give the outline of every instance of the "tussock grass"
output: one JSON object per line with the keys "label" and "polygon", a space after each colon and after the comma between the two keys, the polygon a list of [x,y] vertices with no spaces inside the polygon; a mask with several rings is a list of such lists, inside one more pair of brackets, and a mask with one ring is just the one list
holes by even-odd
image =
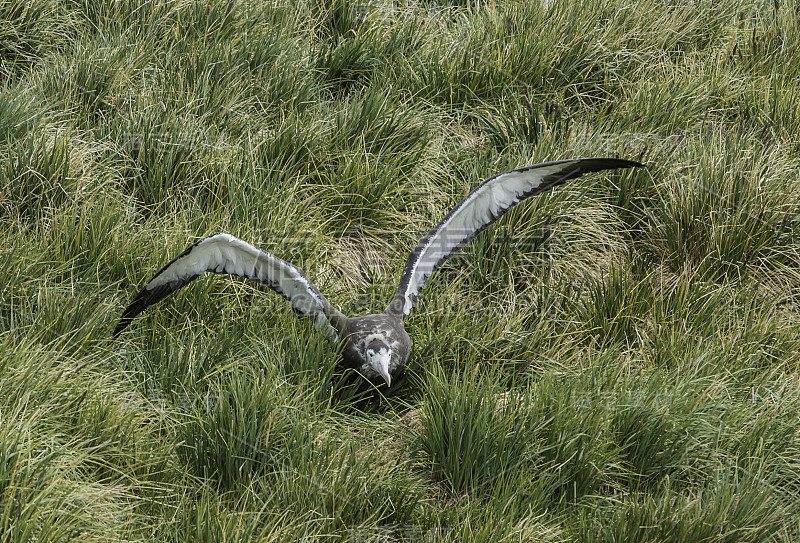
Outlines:
{"label": "tussock grass", "polygon": [[[219,541],[796,541],[800,535],[799,375],[800,351],[800,109],[800,31],[795,6],[785,2],[383,2],[293,2],[30,0],[0,3],[0,450],[0,533],[8,541]],[[592,154],[643,160],[649,169],[590,175],[521,205],[479,236],[431,278],[406,326],[415,344],[407,372],[387,391],[337,367],[338,351],[270,291],[231,278],[204,278],[143,315],[115,342],[109,336],[122,308],[149,276],[198,237],[225,229],[301,266],[335,306],[353,315],[379,311],[388,303],[409,249],[485,176],[531,163]]]}

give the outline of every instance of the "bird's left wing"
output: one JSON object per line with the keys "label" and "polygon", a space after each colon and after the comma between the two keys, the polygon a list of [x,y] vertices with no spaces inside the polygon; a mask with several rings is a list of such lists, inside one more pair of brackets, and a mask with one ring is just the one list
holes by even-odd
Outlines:
{"label": "bird's left wing", "polygon": [[299,268],[238,238],[225,233],[218,233],[198,241],[168,263],[148,282],[125,309],[114,332],[114,337],[118,336],[139,313],[187,284],[205,272],[235,275],[264,284],[285,298],[296,312],[313,320],[318,329],[324,329],[330,337],[337,338],[337,331],[333,321],[344,317],[335,310],[320,292]]}
{"label": "bird's left wing", "polygon": [[521,201],[589,172],[620,168],[641,167],[640,163],[621,159],[609,158],[584,158],[543,163],[501,173],[484,181],[461,202],[428,234],[418,244],[409,255],[395,295],[386,312],[400,316],[408,316],[416,303],[418,294],[424,287],[431,274],[445,261],[475,236]]}

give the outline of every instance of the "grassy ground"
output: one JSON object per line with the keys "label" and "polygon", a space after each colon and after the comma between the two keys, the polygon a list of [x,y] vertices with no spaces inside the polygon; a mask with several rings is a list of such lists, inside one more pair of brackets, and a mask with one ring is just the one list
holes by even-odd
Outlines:
{"label": "grassy ground", "polygon": [[[2,541],[550,541],[798,541],[800,533],[800,11],[790,2],[603,0],[537,2],[235,1],[0,0],[0,503]],[[333,303],[351,315],[381,310],[390,298],[406,255],[418,239],[483,178],[516,166],[569,157],[602,155],[641,159],[650,169],[590,175],[515,209],[433,277],[406,325],[415,344],[405,377],[389,390],[374,390],[336,368],[337,352],[274,293],[229,277],[203,279],[143,315],[114,343],[109,336],[126,301],[166,261],[200,236],[226,230],[301,266]]]}

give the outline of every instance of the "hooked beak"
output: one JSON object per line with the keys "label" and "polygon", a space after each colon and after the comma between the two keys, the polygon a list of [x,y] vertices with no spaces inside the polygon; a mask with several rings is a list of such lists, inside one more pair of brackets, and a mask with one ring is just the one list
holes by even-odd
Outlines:
{"label": "hooked beak", "polygon": [[389,368],[391,359],[391,351],[386,349],[381,349],[376,352],[369,352],[370,363],[375,370],[377,371],[387,384],[389,388],[391,385],[391,376],[389,372]]}

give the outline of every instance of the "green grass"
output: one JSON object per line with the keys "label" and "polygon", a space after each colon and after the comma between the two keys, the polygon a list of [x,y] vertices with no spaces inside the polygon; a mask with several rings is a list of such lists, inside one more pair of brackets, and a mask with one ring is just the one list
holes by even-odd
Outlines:
{"label": "green grass", "polygon": [[[633,541],[796,541],[800,536],[800,216],[800,26],[794,4],[777,2],[600,2],[288,2],[53,0],[0,1],[0,449],[0,538],[4,541]],[[110,335],[122,309],[142,284],[170,258],[203,235],[226,230],[301,266],[335,306],[353,315],[379,311],[388,303],[407,253],[428,230],[486,176],[538,161],[601,155],[643,160],[649,169],[589,175],[524,204],[478,237],[433,277],[406,325],[414,344],[407,372],[387,391],[337,367],[338,351],[273,293],[230,277],[204,278],[145,313],[115,342]]]}

